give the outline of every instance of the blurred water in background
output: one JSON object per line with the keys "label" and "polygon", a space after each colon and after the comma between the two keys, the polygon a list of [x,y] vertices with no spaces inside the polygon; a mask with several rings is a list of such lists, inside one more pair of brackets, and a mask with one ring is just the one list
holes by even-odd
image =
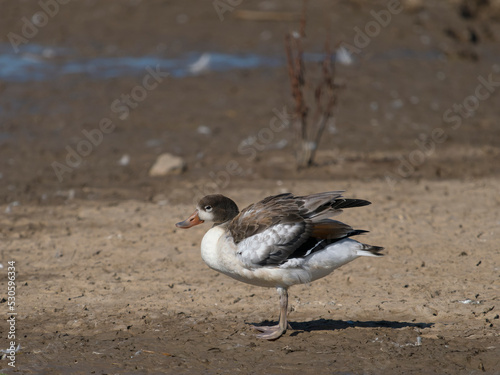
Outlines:
{"label": "blurred water in background", "polygon": [[[172,77],[180,78],[208,71],[220,72],[235,69],[250,69],[262,67],[276,67],[286,65],[285,57],[266,56],[249,53],[230,54],[215,52],[191,52],[178,58],[171,58],[153,55],[143,56],[94,57],[88,58],[79,56],[77,52],[69,48],[49,47],[32,43],[22,47],[18,53],[14,52],[9,44],[0,44],[0,80],[11,82],[20,82],[41,81],[55,79],[60,76],[72,74],[85,74],[94,79],[108,79],[122,76],[143,74],[144,68],[158,66],[164,71],[168,71]],[[438,51],[393,50],[372,57],[373,60],[413,59],[434,60],[442,57],[442,53]],[[340,64],[349,65],[355,60],[346,49],[341,49],[335,58]],[[306,61],[320,61],[324,58],[322,53],[307,53],[303,55]]]}
{"label": "blurred water in background", "polygon": [[103,57],[85,58],[81,57],[71,49],[46,47],[34,44],[30,44],[22,48],[18,53],[14,53],[9,44],[0,44],[0,79],[9,82],[19,82],[40,81],[52,79],[69,74],[85,74],[94,79],[107,79],[130,75],[142,74],[146,67],[161,67],[163,71],[168,71],[171,76],[179,78],[200,73],[204,71],[224,71],[234,69],[249,69],[263,66],[272,67],[284,64],[284,59],[257,55],[249,53],[245,54],[203,53],[191,52],[179,58],[170,58],[158,56],[147,56]]}

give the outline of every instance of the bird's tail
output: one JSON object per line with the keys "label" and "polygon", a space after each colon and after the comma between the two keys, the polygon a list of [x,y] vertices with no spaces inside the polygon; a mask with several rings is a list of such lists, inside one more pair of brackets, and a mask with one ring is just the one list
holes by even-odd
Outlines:
{"label": "bird's tail", "polygon": [[361,249],[357,251],[358,256],[374,256],[376,257],[385,255],[380,253],[384,248],[385,247],[374,246],[366,244],[360,244],[363,245]]}

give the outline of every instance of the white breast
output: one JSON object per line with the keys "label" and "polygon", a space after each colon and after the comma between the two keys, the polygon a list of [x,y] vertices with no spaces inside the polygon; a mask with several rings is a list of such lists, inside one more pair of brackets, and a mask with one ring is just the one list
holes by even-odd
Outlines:
{"label": "white breast", "polygon": [[201,254],[202,258],[207,265],[215,270],[220,271],[220,257],[217,250],[217,245],[221,236],[225,234],[225,230],[219,226],[213,226],[204,236],[201,243]]}

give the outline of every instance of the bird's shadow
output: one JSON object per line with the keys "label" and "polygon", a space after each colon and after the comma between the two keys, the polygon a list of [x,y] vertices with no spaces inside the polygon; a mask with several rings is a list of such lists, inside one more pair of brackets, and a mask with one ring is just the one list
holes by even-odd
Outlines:
{"label": "bird's shadow", "polygon": [[[412,322],[390,321],[383,320],[377,321],[349,321],[326,319],[319,319],[305,322],[289,322],[294,332],[290,336],[295,336],[304,332],[341,330],[349,328],[386,328],[397,329],[409,327],[423,329],[432,327],[435,323]],[[252,324],[258,326],[274,325],[276,322],[265,321],[258,324]]]}

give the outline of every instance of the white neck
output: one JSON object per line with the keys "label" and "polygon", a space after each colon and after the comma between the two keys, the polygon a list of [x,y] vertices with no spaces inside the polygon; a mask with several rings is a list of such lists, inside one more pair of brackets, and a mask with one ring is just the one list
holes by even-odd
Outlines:
{"label": "white neck", "polygon": [[225,232],[225,227],[220,225],[216,225],[207,232],[203,238],[201,244],[201,254],[202,258],[208,266],[216,270],[220,271],[220,262],[219,255],[217,251],[217,246],[218,242],[221,237]]}

